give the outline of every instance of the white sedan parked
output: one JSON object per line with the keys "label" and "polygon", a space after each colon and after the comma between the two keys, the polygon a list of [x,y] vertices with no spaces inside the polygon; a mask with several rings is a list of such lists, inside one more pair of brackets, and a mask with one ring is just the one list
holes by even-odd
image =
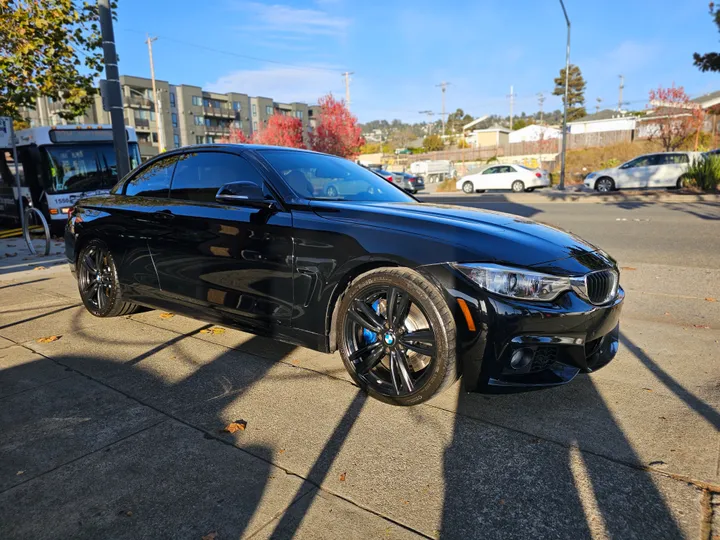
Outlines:
{"label": "white sedan parked", "polygon": [[601,170],[588,174],[584,181],[585,186],[601,192],[606,192],[626,188],[643,188],[682,187],[683,176],[687,171],[690,164],[702,154],[698,152],[664,152],[639,156],[617,167]]}
{"label": "white sedan parked", "polygon": [[513,192],[532,191],[537,188],[550,186],[550,180],[546,171],[528,168],[517,164],[495,164],[484,168],[477,172],[465,176],[456,182],[456,188],[468,194],[480,191],[491,190],[512,190]]}

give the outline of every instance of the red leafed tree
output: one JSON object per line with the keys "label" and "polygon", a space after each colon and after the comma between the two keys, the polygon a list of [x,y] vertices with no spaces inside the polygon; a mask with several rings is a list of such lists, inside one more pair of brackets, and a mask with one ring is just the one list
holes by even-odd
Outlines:
{"label": "red leafed tree", "polygon": [[677,149],[694,133],[700,129],[703,119],[703,110],[698,104],[692,102],[682,87],[673,87],[667,88],[660,87],[656,90],[651,90],[649,94],[650,107],[654,109],[652,113],[648,115],[647,126],[648,138],[660,141],[665,151],[672,151]]}
{"label": "red leafed tree", "polygon": [[268,121],[267,127],[255,135],[254,140],[256,144],[270,145],[297,148],[306,148],[303,138],[303,125],[300,119],[275,113]]}
{"label": "red leafed tree", "polygon": [[352,158],[358,155],[361,147],[365,142],[356,118],[349,110],[344,102],[335,99],[331,93],[319,99],[320,111],[318,124],[314,131],[310,133],[310,145],[313,150],[348,158]]}
{"label": "red leafed tree", "polygon": [[228,136],[220,138],[218,141],[220,143],[229,144],[235,144],[250,143],[249,139],[241,129],[234,127],[230,127],[230,133]]}

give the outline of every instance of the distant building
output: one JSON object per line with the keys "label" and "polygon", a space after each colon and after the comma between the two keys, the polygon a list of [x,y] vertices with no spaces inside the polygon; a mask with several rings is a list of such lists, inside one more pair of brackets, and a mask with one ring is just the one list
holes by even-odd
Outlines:
{"label": "distant building", "polygon": [[571,122],[568,122],[568,130],[570,134],[594,133],[598,132],[615,131],[632,131],[635,129],[637,117],[612,110],[606,109]]}
{"label": "distant building", "polygon": [[[126,125],[136,129],[142,158],[146,159],[161,152],[157,115],[162,114],[165,149],[170,149],[195,144],[216,142],[230,133],[231,128],[239,129],[248,137],[266,127],[269,118],[274,114],[291,115],[301,120],[305,131],[315,129],[320,107],[299,102],[279,103],[268,97],[252,97],[242,93],[217,93],[204,90],[200,87],[188,85],[173,85],[161,80],[156,80],[160,110],[156,112],[150,79],[131,76],[120,76]],[[94,97],[94,103],[84,114],[69,121],[62,119],[58,113],[65,107],[62,101],[46,97],[39,97],[34,108],[26,108],[20,111],[33,127],[43,125],[65,125],[71,123],[86,123],[111,124],[109,113],[102,109],[100,94]]]}
{"label": "distant building", "polygon": [[536,142],[542,140],[556,139],[560,137],[562,133],[560,129],[555,128],[548,126],[537,125],[533,124],[512,132],[509,134],[508,139],[510,143],[527,142]]}
{"label": "distant building", "polygon": [[508,138],[510,133],[510,129],[500,126],[491,126],[491,128],[466,131],[464,135],[465,141],[473,147],[477,148],[482,147],[497,147],[502,146],[508,143]]}

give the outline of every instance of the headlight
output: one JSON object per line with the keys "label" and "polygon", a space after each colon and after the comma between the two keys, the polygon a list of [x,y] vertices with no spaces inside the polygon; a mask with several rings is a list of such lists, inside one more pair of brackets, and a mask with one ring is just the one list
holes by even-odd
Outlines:
{"label": "headlight", "polygon": [[465,264],[457,264],[453,263],[452,266],[459,270],[480,287],[492,293],[508,297],[526,300],[547,301],[555,299],[559,294],[572,288],[570,278],[553,276],[526,270],[517,269],[490,264],[473,263]]}

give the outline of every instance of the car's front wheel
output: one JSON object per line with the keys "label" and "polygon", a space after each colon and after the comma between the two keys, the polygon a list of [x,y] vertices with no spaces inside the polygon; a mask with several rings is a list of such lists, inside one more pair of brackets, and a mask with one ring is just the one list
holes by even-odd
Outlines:
{"label": "car's front wheel", "polygon": [[329,186],[326,191],[327,196],[333,198],[338,196],[338,192],[336,187],[332,186]]}
{"label": "car's front wheel", "polygon": [[370,395],[384,402],[399,405],[413,405],[426,401],[456,380],[458,375],[455,347],[456,331],[453,316],[440,291],[420,274],[408,268],[383,268],[366,273],[351,283],[341,300],[337,324],[337,343],[344,365],[355,382]]}
{"label": "car's front wheel", "polygon": [[597,180],[595,186],[595,190],[599,192],[607,193],[612,191],[616,188],[614,182],[610,177],[605,177]]}
{"label": "car's front wheel", "polygon": [[517,180],[512,183],[511,188],[513,192],[517,193],[521,192],[525,190],[525,186],[523,182],[519,180]]}
{"label": "car's front wheel", "polygon": [[467,194],[471,194],[475,191],[474,189],[474,185],[471,181],[467,181],[463,184],[462,188],[463,192]]}
{"label": "car's front wheel", "polygon": [[86,245],[80,252],[77,263],[77,269],[78,285],[81,298],[87,310],[96,317],[111,317],[132,314],[139,307],[135,304],[123,301],[120,292],[116,266],[113,257],[103,242],[94,239]]}

